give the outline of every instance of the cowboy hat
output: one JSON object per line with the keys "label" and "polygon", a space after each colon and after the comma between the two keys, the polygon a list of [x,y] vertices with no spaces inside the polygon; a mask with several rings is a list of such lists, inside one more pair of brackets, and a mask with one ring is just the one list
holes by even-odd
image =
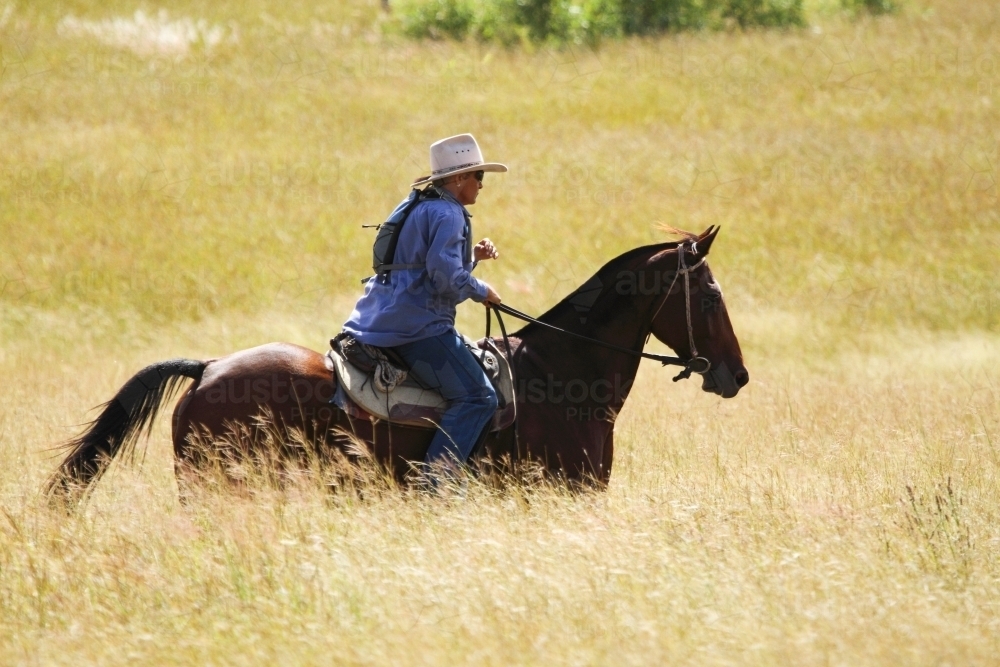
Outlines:
{"label": "cowboy hat", "polygon": [[413,187],[418,187],[430,182],[452,176],[475,171],[504,172],[509,171],[505,165],[498,163],[490,163],[484,162],[482,153],[474,137],[470,134],[461,134],[437,141],[430,148],[430,155],[431,175],[423,178],[413,183]]}

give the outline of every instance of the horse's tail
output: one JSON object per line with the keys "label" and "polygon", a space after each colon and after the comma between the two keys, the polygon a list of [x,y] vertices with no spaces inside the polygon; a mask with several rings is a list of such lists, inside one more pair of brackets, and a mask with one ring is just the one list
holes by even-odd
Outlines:
{"label": "horse's tail", "polygon": [[139,372],[124,384],[113,399],[102,406],[102,411],[81,435],[60,447],[69,453],[47,485],[47,491],[50,496],[71,500],[81,496],[100,478],[110,461],[121,454],[130,457],[134,454],[136,443],[144,429],[148,435],[162,403],[174,393],[185,377],[199,381],[207,364],[202,361],[186,359],[173,359],[152,364]]}

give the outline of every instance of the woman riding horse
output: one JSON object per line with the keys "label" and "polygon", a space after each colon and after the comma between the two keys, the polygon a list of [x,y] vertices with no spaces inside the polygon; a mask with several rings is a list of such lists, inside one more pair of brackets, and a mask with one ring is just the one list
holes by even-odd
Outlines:
{"label": "woman riding horse", "polygon": [[[425,459],[427,465],[450,467],[464,464],[489,425],[499,401],[491,383],[455,328],[456,305],[465,300],[499,304],[501,300],[495,289],[471,275],[479,261],[498,258],[498,251],[488,238],[472,246],[471,216],[465,207],[476,203],[485,172],[507,172],[504,164],[484,162],[480,149],[472,134],[463,134],[440,140],[430,146],[431,176],[418,179],[411,185],[414,189],[430,184],[400,224],[394,256],[386,259],[389,268],[368,279],[363,293],[343,330],[365,345],[394,349],[420,383],[439,392],[448,403]],[[395,211],[404,210],[411,198],[407,198]]]}

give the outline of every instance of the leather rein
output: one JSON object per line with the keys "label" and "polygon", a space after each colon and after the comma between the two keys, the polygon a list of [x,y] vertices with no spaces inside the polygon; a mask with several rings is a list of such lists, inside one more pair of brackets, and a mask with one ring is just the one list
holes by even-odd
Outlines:
{"label": "leather rein", "polygon": [[[491,312],[495,310],[506,349],[506,356],[512,370],[511,348],[506,330],[500,312],[506,313],[518,319],[541,326],[565,335],[623,353],[660,362],[664,366],[670,365],[683,366],[683,370],[673,378],[674,382],[689,378],[693,373],[704,374],[711,370],[711,363],[705,358],[699,356],[694,342],[690,292],[690,273],[700,267],[705,261],[705,257],[688,267],[685,260],[685,243],[677,245],[678,259],[678,268],[664,297],[650,321],[654,320],[669,297],[678,278],[683,275],[684,283],[687,327],[690,347],[693,356],[689,359],[671,356],[655,354],[628,348],[573,332],[542,321],[504,304],[487,303],[486,316],[486,337],[490,338]],[[697,255],[697,242],[691,242],[689,252],[693,255]]]}

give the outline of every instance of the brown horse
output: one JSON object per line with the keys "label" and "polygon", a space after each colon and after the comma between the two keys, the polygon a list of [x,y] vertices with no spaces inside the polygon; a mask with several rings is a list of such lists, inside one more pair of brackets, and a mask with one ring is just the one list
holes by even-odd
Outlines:
{"label": "brown horse", "polygon": [[[614,422],[629,393],[640,362],[639,354],[651,334],[685,359],[706,358],[712,366],[703,374],[702,389],[730,399],[750,380],[720,291],[705,260],[719,229],[711,227],[700,236],[634,249],[608,262],[598,273],[539,319],[512,334],[509,341],[516,386],[517,419],[512,427],[490,434],[474,454],[490,460],[540,464],[546,472],[571,482],[602,486],[608,482],[612,467]],[[139,435],[149,428],[161,404],[184,378],[195,380],[175,407],[172,430],[177,474],[203,466],[204,452],[192,442],[222,442],[239,430],[252,451],[263,414],[282,430],[294,429],[315,444],[315,451],[330,454],[359,439],[367,443],[371,454],[400,481],[424,456],[434,431],[367,419],[353,418],[329,402],[336,387],[320,353],[288,343],[272,343],[208,361],[179,359],[152,364],[128,381],[81,436],[66,445],[69,454],[49,483],[49,490],[64,493],[89,488],[116,455],[133,451]]]}

